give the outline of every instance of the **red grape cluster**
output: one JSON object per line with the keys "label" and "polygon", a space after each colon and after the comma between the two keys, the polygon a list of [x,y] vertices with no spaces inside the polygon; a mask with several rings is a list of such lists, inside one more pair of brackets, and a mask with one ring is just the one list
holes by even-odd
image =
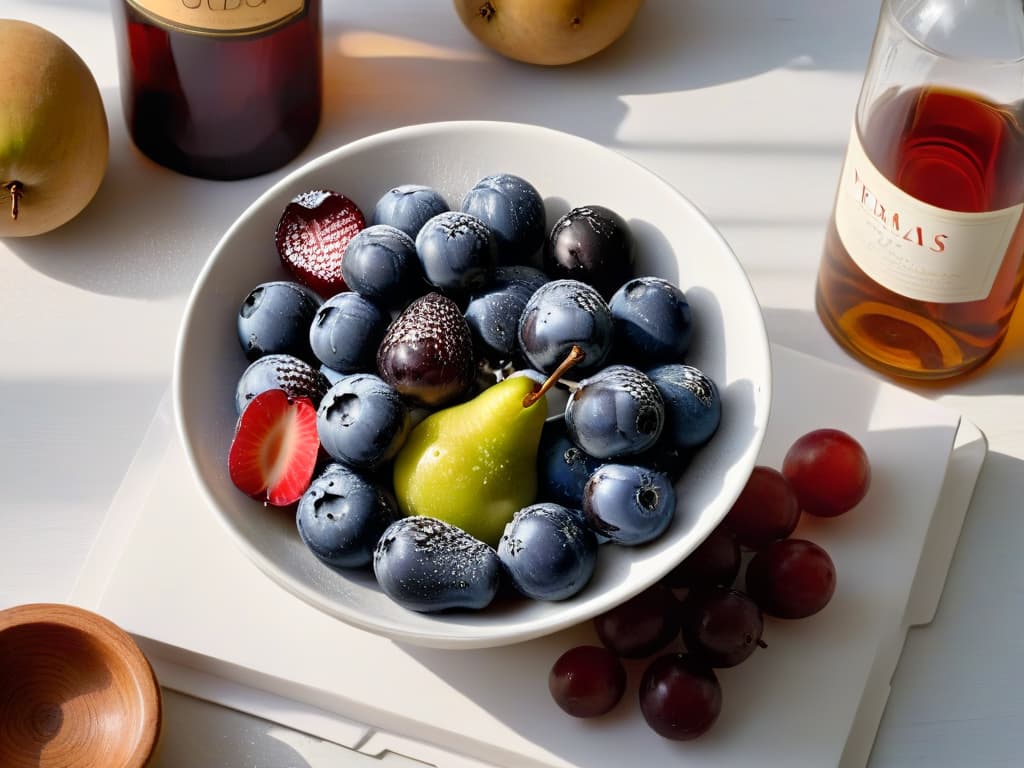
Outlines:
{"label": "red grape cluster", "polygon": [[[558,657],[549,674],[549,692],[563,710],[576,717],[594,717],[611,711],[624,695],[628,679],[623,659],[647,660],[638,688],[640,710],[649,727],[665,738],[689,741],[711,728],[722,708],[722,690],[714,669],[738,665],[765,644],[762,639],[766,616],[781,619],[803,618],[821,611],[830,600],[836,587],[836,568],[825,550],[809,540],[791,537],[803,512],[821,517],[836,517],[855,507],[864,498],[870,483],[870,465],[864,448],[851,435],[836,429],[816,429],[793,442],[780,470],[758,465],[721,525],[660,582],[593,620],[600,645],[580,645]],[[683,649],[672,650],[668,647],[681,637]],[[742,589],[735,584],[742,569],[744,575]]]}

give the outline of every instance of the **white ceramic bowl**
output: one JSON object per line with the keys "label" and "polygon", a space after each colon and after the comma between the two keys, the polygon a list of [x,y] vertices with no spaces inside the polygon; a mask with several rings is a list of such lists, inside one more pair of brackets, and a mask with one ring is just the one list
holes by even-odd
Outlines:
{"label": "white ceramic bowl", "polygon": [[[265,191],[232,225],[209,258],[190,297],[179,336],[174,381],[175,414],[189,460],[214,512],[240,547],[263,572],[302,600],[352,625],[407,643],[446,648],[495,647],[541,636],[591,618],[653,584],[699,544],[725,515],[751,473],[768,424],[771,380],[769,349],[761,312],[747,278],[727,243],[694,205],[669,184],[625,156],[581,138],[536,126],[489,122],[449,122],[407,127],[360,139],[311,161]],[[405,610],[380,592],[370,570],[340,574],[319,563],[299,540],[292,511],[267,507],[237,491],[228,476],[227,455],[236,420],[234,385],[247,364],[236,339],[235,320],[239,305],[251,288],[264,281],[288,278],[276,255],[272,234],[283,208],[293,196],[310,188],[331,188],[353,199],[369,216],[382,193],[401,183],[419,183],[436,187],[456,209],[466,191],[483,176],[498,172],[514,173],[531,181],[545,199],[549,225],[574,205],[598,204],[614,209],[629,222],[636,241],[638,273],[655,274],[676,282],[686,293],[695,317],[695,335],[688,361],[712,376],[722,393],[723,419],[719,430],[688,469],[678,485],[678,508],[672,525],[657,541],[641,547],[602,546],[594,579],[581,593],[564,602],[512,601],[477,613],[421,614]]]}

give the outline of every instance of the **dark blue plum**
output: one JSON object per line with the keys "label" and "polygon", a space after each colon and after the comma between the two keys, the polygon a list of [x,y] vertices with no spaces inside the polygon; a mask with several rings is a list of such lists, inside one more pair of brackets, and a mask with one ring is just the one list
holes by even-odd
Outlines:
{"label": "dark blue plum", "polygon": [[558,504],[543,502],[525,507],[517,512],[506,526],[497,548],[497,554],[514,587],[524,595],[536,600],[559,601],[575,595],[590,581],[596,566],[599,545],[596,536],[577,513]]}
{"label": "dark blue plum", "polygon": [[534,292],[523,311],[517,333],[520,350],[532,366],[546,373],[551,373],[567,357],[573,346],[578,346],[584,353],[584,359],[573,369],[573,373],[585,373],[595,371],[604,363],[612,344],[613,322],[607,303],[593,287],[576,280],[553,280],[543,285]]}
{"label": "dark blue plum", "polygon": [[549,280],[540,270],[526,266],[498,267],[492,284],[484,291],[471,296],[464,315],[472,333],[477,356],[496,366],[500,366],[514,358],[517,348],[517,336],[519,321],[529,299],[537,289]]}
{"label": "dark blue plum", "polygon": [[241,347],[249,360],[254,360],[265,355],[279,353],[292,355],[311,362],[313,357],[309,342],[309,327],[315,314],[322,303],[321,297],[306,286],[290,281],[273,281],[258,285],[247,295],[240,306],[237,318],[237,332]]}
{"label": "dark blue plum", "polygon": [[461,294],[476,291],[490,284],[493,279],[497,263],[496,243],[490,229],[477,218],[466,213],[449,211],[438,215],[427,221],[420,230],[415,242],[422,270],[427,282],[443,291]]}
{"label": "dark blue plum", "polygon": [[463,198],[461,210],[479,218],[492,230],[497,244],[499,261],[504,264],[530,264],[543,244],[547,233],[544,202],[536,188],[525,179],[511,174],[503,173],[487,176],[476,183]]}
{"label": "dark blue plum", "polygon": [[568,434],[574,443],[591,456],[602,459],[641,453],[655,445],[662,431],[665,417],[664,405],[657,387],[644,373],[633,367],[624,365],[612,365],[583,380],[569,397],[564,416]]}
{"label": "dark blue plum", "polygon": [[664,532],[674,516],[676,501],[674,487],[666,474],[645,467],[622,464],[605,464],[595,471],[588,481],[584,489],[583,510],[589,526],[615,543],[629,546],[642,544],[654,540]]}
{"label": "dark blue plum", "polygon": [[[663,426],[662,432],[653,447],[637,454],[629,455],[630,462],[657,470],[664,473],[674,482],[679,480],[691,462],[696,452],[695,448],[685,448],[674,445],[668,434],[667,426]],[[666,423],[668,417],[666,412]]]}
{"label": "dark blue plum", "polygon": [[406,184],[392,188],[381,197],[376,204],[371,219],[371,225],[385,224],[392,226],[404,232],[414,239],[424,224],[431,218],[450,209],[449,204],[439,192],[428,186],[413,184]]}
{"label": "dark blue plum", "polygon": [[426,286],[417,254],[414,239],[405,232],[390,225],[377,224],[363,229],[352,238],[346,247],[342,263],[342,276],[350,289],[379,305],[391,309],[399,309],[426,291]]}
{"label": "dark blue plum", "polygon": [[330,386],[330,380],[307,362],[291,355],[281,354],[273,354],[261,357],[249,364],[237,382],[235,397],[236,412],[240,415],[251,400],[263,392],[273,389],[282,389],[290,398],[308,397],[317,407]]}
{"label": "dark blue plum", "polygon": [[379,585],[390,598],[407,609],[419,612],[433,612],[457,610],[478,610],[486,607],[494,599],[501,582],[501,565],[494,549],[459,528],[431,517],[413,516],[399,519],[388,527],[380,538],[374,554],[373,569]]}
{"label": "dark blue plum", "polygon": [[391,494],[354,470],[341,464],[329,464],[313,482],[297,503],[296,522],[300,538],[320,561],[336,569],[362,568],[371,564],[374,550],[382,534],[399,516],[397,505]]}
{"label": "dark blue plum", "polygon": [[709,376],[696,367],[684,364],[665,364],[651,369],[646,372],[658,389],[664,401],[666,415],[664,433],[669,445],[683,449],[695,449],[707,443],[718,429],[722,415],[721,397],[716,384]]}
{"label": "dark blue plum", "polygon": [[310,345],[315,356],[324,366],[341,373],[351,373],[375,369],[376,352],[390,324],[390,316],[371,301],[354,292],[337,293],[320,306],[308,331]]}
{"label": "dark blue plum", "polygon": [[607,301],[619,287],[634,275],[634,254],[632,233],[626,221],[614,211],[600,205],[587,205],[572,209],[554,224],[546,241],[542,268],[555,279],[576,279],[594,286]]}
{"label": "dark blue plum", "polygon": [[642,361],[647,365],[672,362],[681,362],[690,345],[693,332],[693,320],[690,306],[683,291],[669,281],[655,277],[645,276],[629,280],[613,295],[609,303],[614,323],[614,353],[617,359],[637,362]]}
{"label": "dark blue plum", "polygon": [[359,373],[341,377],[324,395],[317,412],[317,428],[322,446],[332,458],[355,468],[372,469],[393,458],[404,443],[410,429],[410,416],[408,408],[396,390],[376,375]]}
{"label": "dark blue plum", "polygon": [[584,486],[592,473],[601,465],[601,461],[588,455],[572,442],[568,435],[563,419],[554,419],[545,423],[539,444],[537,463],[538,485],[538,498],[581,511]]}

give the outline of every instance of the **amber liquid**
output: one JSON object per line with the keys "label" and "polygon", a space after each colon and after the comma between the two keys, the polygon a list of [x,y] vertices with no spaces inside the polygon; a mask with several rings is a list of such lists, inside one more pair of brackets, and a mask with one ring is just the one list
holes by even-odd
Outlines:
{"label": "amber liquid", "polygon": [[[926,379],[946,378],[973,370],[995,352],[1003,340],[1024,279],[1024,227],[1018,223],[988,298],[951,304],[914,300],[890,291],[867,276],[850,257],[838,235],[834,214],[827,232],[816,297],[818,313],[833,336],[858,359],[883,372],[899,376]],[[974,94],[939,88],[920,88],[882,97],[862,127],[861,140],[869,159],[888,180],[918,200],[955,212],[983,212],[1009,208],[1024,201],[1024,143],[1020,108],[996,105]]]}
{"label": "amber liquid", "polygon": [[238,179],[268,172],[290,161],[308,144],[319,124],[321,109],[321,41],[319,0],[309,0],[306,12],[288,24],[253,37],[218,36],[181,31],[152,22],[121,0],[112,4],[119,50],[123,104],[129,131],[136,146],[156,162],[189,175],[215,179]]}

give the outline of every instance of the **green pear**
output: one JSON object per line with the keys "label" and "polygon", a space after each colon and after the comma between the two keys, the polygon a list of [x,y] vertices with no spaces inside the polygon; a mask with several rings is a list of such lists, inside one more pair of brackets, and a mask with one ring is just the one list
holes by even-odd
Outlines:
{"label": "green pear", "polygon": [[488,388],[471,400],[433,413],[414,428],[396,457],[393,470],[394,491],[402,512],[407,515],[425,515],[443,520],[464,530],[481,541],[496,546],[505,526],[517,511],[535,500],[537,484],[536,461],[541,432],[547,415],[546,399],[541,396],[527,406],[523,401],[540,386],[526,376],[507,378]]}

